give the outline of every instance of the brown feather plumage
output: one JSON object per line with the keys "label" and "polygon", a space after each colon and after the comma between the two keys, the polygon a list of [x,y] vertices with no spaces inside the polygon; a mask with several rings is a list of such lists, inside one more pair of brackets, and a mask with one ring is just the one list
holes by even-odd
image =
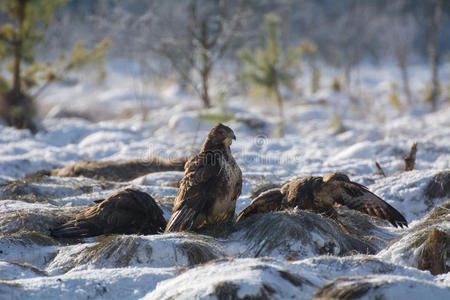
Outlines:
{"label": "brown feather plumage", "polygon": [[368,190],[368,188],[355,182],[350,181],[346,175],[342,173],[329,173],[324,180],[324,184],[322,188],[324,190],[330,195],[333,200],[333,202],[361,212],[362,213],[389,221],[394,227],[407,227],[408,225],[406,220],[400,212],[376,195]]}
{"label": "brown feather plumage", "polygon": [[405,218],[396,209],[380,198],[371,192],[363,185],[350,181],[346,174],[340,173],[329,173],[325,177],[311,176],[304,178],[295,180],[286,184],[279,189],[271,190],[273,194],[278,190],[281,196],[276,197],[272,197],[262,194],[253,200],[252,203],[239,214],[238,221],[252,214],[268,212],[278,210],[280,199],[285,199],[284,206],[288,207],[311,210],[315,212],[324,214],[332,218],[336,219],[338,215],[333,206],[337,204],[346,206],[351,209],[357,210],[365,214],[383,219],[389,221],[393,226],[398,227],[408,226]]}
{"label": "brown feather plumage", "polygon": [[185,169],[185,175],[180,182],[180,186],[174,204],[171,217],[166,227],[166,232],[173,232],[198,229],[204,225],[234,218],[234,213],[236,201],[240,194],[242,186],[242,173],[231,154],[230,145],[235,136],[233,132],[229,127],[219,124],[211,130],[206,139],[199,154],[195,155],[186,162]]}
{"label": "brown feather plumage", "polygon": [[52,235],[59,238],[73,238],[95,236],[105,234],[155,234],[164,230],[166,223],[162,211],[153,198],[148,194],[132,188],[128,188],[109,196],[102,201],[96,201],[97,204],[77,214],[74,219],[50,231]]}
{"label": "brown feather plumage", "polygon": [[254,214],[271,212],[281,210],[283,206],[282,201],[284,196],[281,192],[280,188],[275,188],[264,192],[259,195],[254,199],[252,201],[245,209],[241,211],[237,217],[236,222],[238,222],[242,219]]}

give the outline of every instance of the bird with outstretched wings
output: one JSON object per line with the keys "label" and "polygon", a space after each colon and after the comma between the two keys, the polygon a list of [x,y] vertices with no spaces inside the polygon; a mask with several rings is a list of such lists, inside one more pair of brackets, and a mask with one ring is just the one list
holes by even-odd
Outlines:
{"label": "bird with outstretched wings", "polygon": [[368,215],[389,221],[395,227],[399,227],[408,226],[407,222],[403,215],[392,206],[376,195],[368,190],[365,186],[349,180],[348,176],[343,173],[336,172],[327,174],[325,177],[313,176],[295,180],[284,185],[280,188],[275,188],[260,194],[237,216],[237,222],[253,214],[260,213],[265,213],[295,207],[321,213],[336,219],[338,215],[334,207],[336,205],[342,205]]}

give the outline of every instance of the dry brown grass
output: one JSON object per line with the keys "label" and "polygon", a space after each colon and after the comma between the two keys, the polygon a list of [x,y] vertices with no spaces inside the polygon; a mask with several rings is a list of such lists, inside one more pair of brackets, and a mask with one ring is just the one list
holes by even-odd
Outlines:
{"label": "dry brown grass", "polygon": [[450,257],[450,234],[446,232],[434,228],[428,235],[420,254],[418,264],[418,268],[422,270],[428,270],[434,275],[440,274],[448,272],[450,268],[446,263],[448,257]]}
{"label": "dry brown grass", "polygon": [[186,161],[186,158],[181,158],[173,160],[166,160],[156,157],[145,160],[134,160],[118,162],[114,161],[83,161],[75,163],[61,169],[55,169],[50,172],[50,176],[73,177],[77,177],[81,176],[100,180],[119,181],[117,182],[129,181],[139,177],[150,173],[168,171],[184,171],[184,165]]}

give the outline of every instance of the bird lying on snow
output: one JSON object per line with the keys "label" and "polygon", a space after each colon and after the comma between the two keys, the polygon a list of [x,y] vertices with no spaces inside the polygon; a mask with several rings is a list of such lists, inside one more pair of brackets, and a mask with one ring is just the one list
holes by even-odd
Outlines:
{"label": "bird lying on snow", "polygon": [[74,238],[95,236],[105,234],[155,234],[164,230],[166,223],[162,211],[153,198],[148,194],[132,188],[128,188],[111,195],[104,199],[95,201],[97,204],[77,214],[74,219],[58,227],[51,230],[51,235],[58,238]]}
{"label": "bird lying on snow", "polygon": [[233,219],[236,205],[236,201],[241,192],[242,184],[242,172],[232,156],[230,148],[233,139],[236,139],[234,132],[228,127],[222,124],[217,124],[209,133],[199,153],[188,160],[185,165],[185,174],[180,182],[180,186],[174,204],[171,217],[166,228],[165,232],[173,232],[197,229],[205,225],[223,221]]}
{"label": "bird lying on snow", "polygon": [[302,179],[298,179],[288,183],[279,188],[272,189],[262,193],[253,200],[250,205],[240,212],[237,218],[237,222],[253,214],[260,213],[265,213],[290,208],[308,209],[318,213],[322,213],[336,220],[338,215],[333,206],[336,204],[346,206],[351,209],[357,210],[365,214],[383,219],[389,221],[393,226],[398,227],[408,226],[405,218],[396,209],[380,198],[368,190],[365,186],[349,180],[348,176],[342,173],[329,173],[324,177],[310,176]]}

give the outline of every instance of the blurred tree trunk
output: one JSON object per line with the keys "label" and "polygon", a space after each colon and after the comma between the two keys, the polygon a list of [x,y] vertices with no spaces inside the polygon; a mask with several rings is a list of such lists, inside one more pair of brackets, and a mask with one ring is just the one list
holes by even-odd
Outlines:
{"label": "blurred tree trunk", "polygon": [[[211,100],[211,77],[215,68],[228,50],[235,43],[235,39],[241,34],[240,30],[241,24],[245,20],[242,16],[245,10],[244,1],[212,0],[192,0],[178,2],[183,3],[187,2],[186,8],[187,12],[183,15],[187,19],[167,20],[161,15],[161,21],[170,31],[160,39],[160,44],[150,46],[151,50],[168,59],[172,67],[183,82],[191,87],[201,100],[204,108],[210,108],[213,104]],[[169,23],[183,23],[183,28],[172,29]]]}
{"label": "blurred tree trunk", "polygon": [[14,60],[13,83],[13,88],[12,86],[13,93],[18,95],[21,94],[21,67],[20,69],[22,58],[22,49],[23,41],[22,39],[23,25],[25,17],[26,0],[18,0],[17,8],[16,15],[17,13],[18,32],[13,42],[14,54]]}
{"label": "blurred tree trunk", "polygon": [[403,90],[406,98],[407,100],[408,105],[411,105],[412,101],[412,99],[409,81],[409,77],[407,61],[406,55],[408,53],[404,52],[403,53],[398,55],[397,59],[398,61],[398,65],[401,73]]}
{"label": "blurred tree trunk", "polygon": [[202,73],[202,91],[200,96],[203,103],[203,105],[205,108],[209,108],[211,107],[211,103],[209,93],[209,86],[208,82],[209,78],[209,75],[203,75],[206,73]]}
{"label": "blurred tree trunk", "polygon": [[314,94],[320,89],[321,72],[320,71],[316,64],[314,63],[312,67],[311,87],[311,93]]}
{"label": "blurred tree trunk", "polygon": [[26,128],[30,129],[32,133],[37,133],[37,128],[33,120],[36,113],[36,110],[32,99],[22,91],[21,78],[22,78],[21,67],[21,63],[23,59],[24,29],[24,24],[26,16],[26,8],[29,0],[16,0],[16,5],[14,13],[17,24],[17,32],[11,41],[13,57],[12,88],[1,96],[0,102],[3,107],[0,111],[0,116],[5,120],[7,124],[21,129]]}
{"label": "blurred tree trunk", "polygon": [[201,77],[201,92],[200,96],[202,101],[205,108],[210,108],[211,106],[210,98],[209,93],[209,82],[210,72],[212,67],[212,63],[209,56],[208,57],[208,52],[212,46],[214,46],[215,42],[209,42],[208,34],[208,30],[206,20],[203,20],[201,24],[201,34],[199,38],[199,41],[201,45],[201,63],[199,72]]}
{"label": "blurred tree trunk", "polygon": [[437,109],[437,105],[439,93],[439,80],[438,75],[439,53],[439,42],[440,28],[442,12],[442,0],[433,0],[431,6],[432,4],[431,14],[429,18],[428,31],[429,29],[429,41],[428,46],[429,56],[431,68],[431,93],[430,100],[433,112]]}
{"label": "blurred tree trunk", "polygon": [[279,85],[276,81],[274,91],[275,89],[275,94],[277,102],[279,108],[279,112],[280,122],[284,122],[284,114],[283,103],[283,99],[281,95],[279,89]]}
{"label": "blurred tree trunk", "polygon": [[[0,58],[8,61],[7,71],[11,73],[11,83],[5,81],[0,98],[0,117],[10,126],[14,126],[20,129],[28,128],[34,133],[38,131],[35,121],[37,110],[33,99],[52,82],[63,79],[67,72],[96,61],[100,79],[106,75],[103,69],[104,54],[109,44],[109,40],[104,40],[96,45],[91,51],[86,50],[82,42],[77,42],[69,59],[59,59],[54,64],[37,61],[35,55],[35,47],[45,39],[44,29],[51,25],[55,10],[64,4],[65,0],[51,1],[23,0],[9,0],[0,6],[0,16],[6,16],[6,24],[0,26]],[[30,95],[31,90],[40,85],[34,95]]]}

